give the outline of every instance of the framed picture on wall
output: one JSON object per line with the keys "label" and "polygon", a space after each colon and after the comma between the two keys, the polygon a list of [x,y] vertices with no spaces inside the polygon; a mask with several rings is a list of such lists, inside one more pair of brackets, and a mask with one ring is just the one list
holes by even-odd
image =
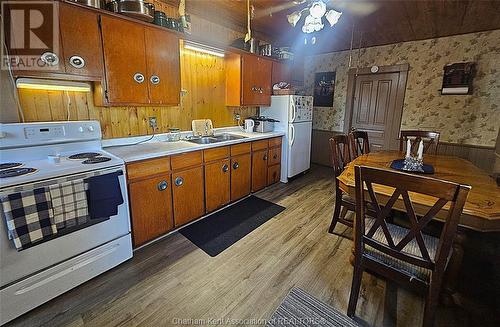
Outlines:
{"label": "framed picture on wall", "polygon": [[335,84],[335,80],[336,72],[319,72],[315,74],[314,95],[314,101],[313,105],[319,107],[333,107],[333,100]]}

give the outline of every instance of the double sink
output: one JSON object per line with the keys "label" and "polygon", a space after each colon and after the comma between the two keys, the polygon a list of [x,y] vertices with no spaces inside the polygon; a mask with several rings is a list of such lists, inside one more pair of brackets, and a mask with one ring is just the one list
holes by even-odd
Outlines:
{"label": "double sink", "polygon": [[211,136],[193,137],[192,137],[186,141],[193,143],[200,144],[210,144],[228,141],[244,139],[248,137],[225,133],[223,134]]}

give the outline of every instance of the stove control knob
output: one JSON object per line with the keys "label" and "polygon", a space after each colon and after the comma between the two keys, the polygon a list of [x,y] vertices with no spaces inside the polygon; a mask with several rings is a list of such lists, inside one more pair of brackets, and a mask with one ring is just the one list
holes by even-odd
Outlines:
{"label": "stove control knob", "polygon": [[88,128],[87,128],[89,132],[94,132],[94,130],[95,130],[93,126],[88,126]]}
{"label": "stove control knob", "polygon": [[82,126],[81,125],[78,129],[79,132],[82,133],[84,132],[84,130]]}

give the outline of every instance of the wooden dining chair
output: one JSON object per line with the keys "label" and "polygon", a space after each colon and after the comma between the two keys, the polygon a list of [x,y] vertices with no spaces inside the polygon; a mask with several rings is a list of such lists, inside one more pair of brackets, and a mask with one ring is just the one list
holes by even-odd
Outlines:
{"label": "wooden dining chair", "polygon": [[366,154],[370,152],[370,148],[369,144],[368,133],[364,131],[358,131],[354,130],[349,133],[350,150],[351,154],[351,160],[353,160],[359,156],[363,154]]}
{"label": "wooden dining chair", "polygon": [[[428,153],[437,154],[439,143],[440,133],[433,131],[409,130],[405,130],[400,132],[400,142],[399,151],[406,151],[407,140],[410,139],[411,143],[411,149],[412,153],[416,153],[419,144],[422,139],[424,143],[424,153]],[[428,150],[432,148],[432,152]]]}
{"label": "wooden dining chair", "polygon": [[328,232],[332,233],[338,221],[339,222],[352,228],[353,224],[353,220],[346,220],[345,216],[348,210],[354,212],[355,208],[355,203],[354,199],[340,189],[338,177],[344,170],[346,166],[350,161],[350,152],[348,136],[344,134],[340,134],[329,139],[331,159],[334,172],[335,194],[334,212]]}
{"label": "wooden dining chair", "polygon": [[[354,271],[347,315],[353,317],[355,313],[363,271],[367,270],[392,281],[406,284],[411,288],[426,293],[426,300],[423,321],[423,326],[432,326],[444,274],[450,254],[457,227],[470,187],[436,179],[392,171],[361,166],[355,166],[356,210],[354,240]],[[411,223],[411,228],[407,229],[387,222],[390,211],[397,200],[403,203]],[[450,204],[444,225],[439,237],[428,236],[422,232],[432,219],[448,202]],[[436,198],[436,202],[426,214],[417,219],[409,192],[412,192],[412,198],[424,195]],[[374,187],[379,187],[389,191],[395,189],[382,208],[374,192]],[[376,214],[374,218],[366,214],[365,197],[369,199],[370,205]]]}

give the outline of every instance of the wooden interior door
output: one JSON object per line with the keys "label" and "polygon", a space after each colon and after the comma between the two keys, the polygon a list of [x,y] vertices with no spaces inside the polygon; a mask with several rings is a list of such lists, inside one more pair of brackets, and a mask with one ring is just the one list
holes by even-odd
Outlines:
{"label": "wooden interior door", "polygon": [[231,158],[231,201],[237,200],[249,194],[251,190],[251,153],[239,155]]}
{"label": "wooden interior door", "polygon": [[268,158],[267,149],[263,149],[265,150],[260,150],[252,153],[252,191],[255,192],[264,188],[267,184],[267,162]]}
{"label": "wooden interior door", "polygon": [[145,28],[145,34],[147,69],[146,81],[149,86],[149,98],[151,104],[170,105],[178,105],[180,102],[180,63],[179,40],[173,33],[155,28]]}
{"label": "wooden interior door", "polygon": [[207,213],[215,210],[230,202],[230,162],[228,158],[224,160],[218,161],[211,163],[205,165],[205,187],[206,209]]}
{"label": "wooden interior door", "polygon": [[107,98],[110,104],[149,104],[145,51],[145,31],[142,25],[124,20],[103,15],[101,19],[103,45],[104,53],[104,61],[106,68],[106,84]]}
{"label": "wooden interior door", "polygon": [[175,227],[177,227],[187,223],[201,216],[205,213],[204,198],[204,193],[203,166],[193,168],[172,173],[174,220]]}
{"label": "wooden interior door", "polygon": [[402,105],[397,107],[397,99],[400,92],[404,92],[405,85],[401,88],[399,72],[360,75],[356,77],[352,114],[352,121],[351,126],[358,130],[368,132],[370,145],[371,150],[393,149],[397,149],[398,145],[397,141],[399,132],[402,112]]}
{"label": "wooden interior door", "polygon": [[172,204],[172,195],[170,178],[170,174],[164,174],[159,176],[129,183],[129,192],[132,221],[133,240],[136,247],[165,233],[173,229]]}
{"label": "wooden interior door", "polygon": [[[103,65],[102,50],[98,20],[98,16],[95,12],[71,5],[60,3],[60,18],[59,20],[62,46],[66,73],[74,74],[91,77],[101,78],[103,74]],[[74,23],[78,20],[78,24]]]}

